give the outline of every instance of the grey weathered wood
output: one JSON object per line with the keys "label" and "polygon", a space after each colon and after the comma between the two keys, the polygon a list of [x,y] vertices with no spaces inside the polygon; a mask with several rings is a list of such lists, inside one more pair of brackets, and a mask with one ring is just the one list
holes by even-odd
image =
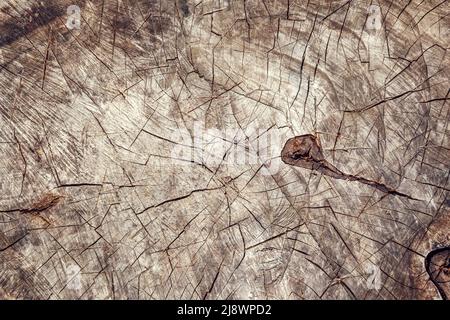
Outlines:
{"label": "grey weathered wood", "polygon": [[[448,3],[444,1],[325,1],[249,0],[245,1],[69,0],[6,0],[0,4],[0,297],[6,299],[128,299],[202,298],[337,299],[437,299],[441,298],[425,269],[425,257],[433,248],[449,246],[449,32]],[[186,153],[200,150],[185,145],[198,122],[211,130],[260,128],[280,138],[275,161],[279,161],[284,143],[292,137],[310,133],[319,139],[325,160],[340,171],[377,181],[415,199],[400,197],[355,181],[342,180],[308,169],[279,162],[279,171],[267,176],[259,163],[236,164],[189,162],[174,158],[174,148]],[[81,10],[80,30],[67,28],[67,6],[78,5]],[[377,4],[382,19],[367,27],[374,14],[367,9]]]}

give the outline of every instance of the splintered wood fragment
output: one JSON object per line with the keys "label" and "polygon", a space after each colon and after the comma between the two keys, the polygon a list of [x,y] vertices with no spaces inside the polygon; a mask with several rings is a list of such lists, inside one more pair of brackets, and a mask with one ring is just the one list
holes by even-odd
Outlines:
{"label": "splintered wood fragment", "polygon": [[287,164],[316,171],[333,178],[351,181],[357,181],[375,188],[385,193],[391,194],[408,198],[414,200],[419,200],[389,187],[384,184],[355,175],[348,174],[341,171],[334,166],[325,159],[319,139],[310,133],[305,135],[297,136],[287,140],[282,150],[281,155],[282,161]]}

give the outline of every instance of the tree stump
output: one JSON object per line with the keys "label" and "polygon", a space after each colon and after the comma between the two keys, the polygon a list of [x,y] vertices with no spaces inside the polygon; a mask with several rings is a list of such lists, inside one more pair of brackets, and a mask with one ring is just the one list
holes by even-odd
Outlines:
{"label": "tree stump", "polygon": [[[201,1],[197,0],[4,0],[0,6],[0,299],[442,299],[448,297],[450,229],[449,206],[450,145],[449,122],[449,4],[443,0],[362,1],[238,0]],[[311,136],[314,142],[296,156],[304,160],[303,166],[283,161],[281,151],[290,138]]]}

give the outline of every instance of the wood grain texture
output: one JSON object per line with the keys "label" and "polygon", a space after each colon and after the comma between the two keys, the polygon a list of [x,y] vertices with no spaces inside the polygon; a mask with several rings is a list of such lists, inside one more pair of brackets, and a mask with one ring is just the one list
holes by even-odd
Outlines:
{"label": "wood grain texture", "polygon": [[[449,277],[448,250],[439,249],[450,246],[449,187],[450,163],[449,102],[449,1],[404,0],[400,1],[198,0],[4,0],[0,6],[0,299],[441,299],[449,295],[447,283],[437,289],[436,283]],[[307,166],[294,166],[280,161],[282,148],[290,138],[308,134],[320,140],[320,154],[330,168],[383,185],[409,197],[400,196],[354,179],[344,179]],[[247,148],[251,127],[277,137],[272,161],[280,166],[269,174],[260,153]],[[196,154],[209,148],[209,143],[195,144],[197,124],[213,136],[227,130],[240,132],[239,139],[233,135],[226,148],[210,153],[217,161]],[[67,27],[69,5],[80,7],[80,29]],[[236,155],[248,157],[245,161],[229,161],[231,146],[244,146]],[[437,249],[440,255],[428,255]]]}

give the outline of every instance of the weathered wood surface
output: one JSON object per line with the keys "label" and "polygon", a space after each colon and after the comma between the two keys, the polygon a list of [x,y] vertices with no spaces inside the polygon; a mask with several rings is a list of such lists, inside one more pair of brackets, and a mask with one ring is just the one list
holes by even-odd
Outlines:
{"label": "weathered wood surface", "polygon": [[[216,1],[98,0],[7,0],[0,2],[0,298],[65,299],[265,298],[274,299],[442,299],[434,283],[448,279],[448,250],[428,259],[428,273],[424,259],[433,249],[450,246],[449,225],[449,31],[448,2],[440,0],[365,1],[227,0]],[[241,129],[240,138],[229,141],[229,146],[245,145],[249,129],[261,129],[279,140],[274,146],[273,171],[252,148],[239,148],[237,157],[248,154],[256,161],[227,161],[231,149],[212,150],[219,162],[195,155],[208,148],[208,143],[194,144],[196,124],[215,133]],[[288,139],[306,134],[316,137],[329,167],[384,185],[410,197],[404,197],[355,181],[281,162],[281,150]],[[80,28],[67,27],[69,5],[80,7]]]}

